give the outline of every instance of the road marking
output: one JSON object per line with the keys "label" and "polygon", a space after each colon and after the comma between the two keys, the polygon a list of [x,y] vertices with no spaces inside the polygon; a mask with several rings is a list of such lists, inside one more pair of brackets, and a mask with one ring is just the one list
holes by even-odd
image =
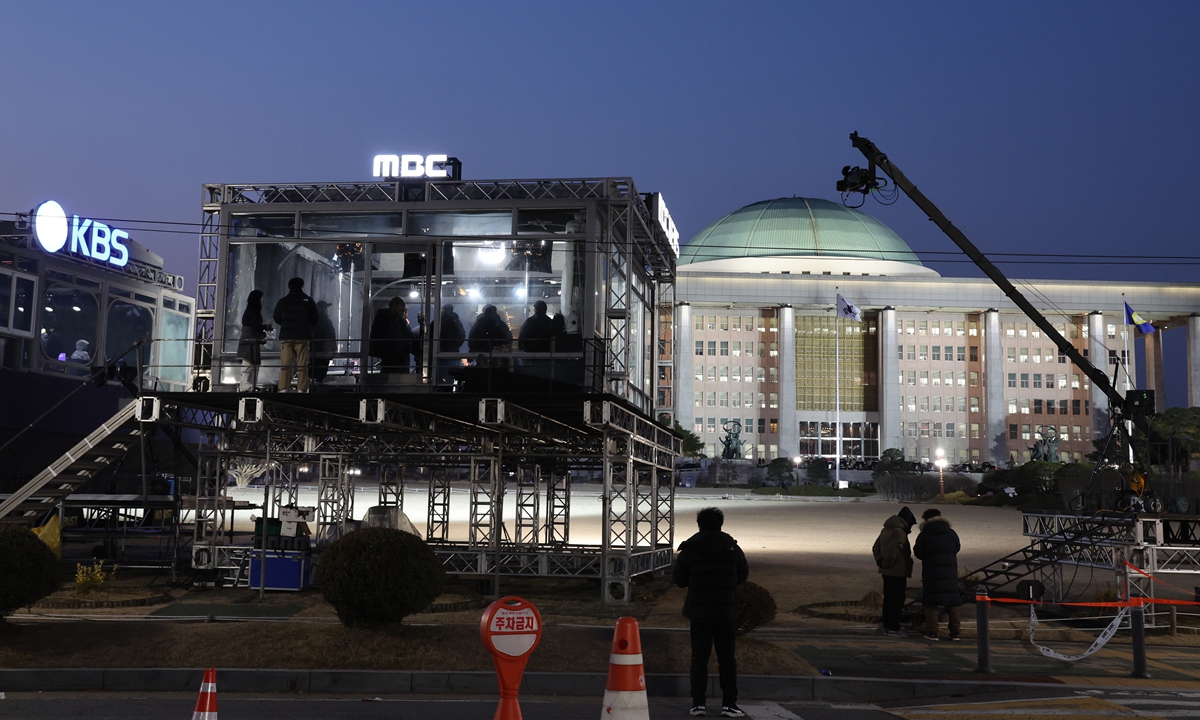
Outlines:
{"label": "road marking", "polygon": [[1100,698],[1085,696],[1083,697],[1029,700],[930,705],[921,707],[893,710],[909,720],[939,720],[946,718],[1023,717],[1035,717],[1048,719],[1081,720],[1088,718],[1131,717],[1146,717],[1146,714]]}
{"label": "road marking", "polygon": [[783,708],[777,703],[768,702],[761,705],[747,705],[742,708],[752,720],[804,720],[801,717]]}

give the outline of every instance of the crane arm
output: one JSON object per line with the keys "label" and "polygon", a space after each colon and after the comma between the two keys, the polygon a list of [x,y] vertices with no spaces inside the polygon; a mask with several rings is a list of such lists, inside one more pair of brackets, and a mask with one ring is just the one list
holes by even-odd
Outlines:
{"label": "crane arm", "polygon": [[868,139],[855,132],[850,135],[851,142],[869,161],[869,173],[865,186],[846,188],[866,193],[872,188],[875,167],[882,170],[900,190],[904,192],[1004,293],[1019,308],[1054,342],[1060,352],[1068,357],[1110,400],[1112,408],[1124,409],[1124,398],[1115,388],[1106,375],[1079,352],[1017,289],[1005,276],[940,210],[930,199],[926,196]]}

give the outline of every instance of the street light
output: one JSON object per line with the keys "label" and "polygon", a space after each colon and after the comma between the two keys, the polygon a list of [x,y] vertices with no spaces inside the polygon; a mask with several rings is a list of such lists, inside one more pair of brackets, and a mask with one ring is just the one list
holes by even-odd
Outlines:
{"label": "street light", "polygon": [[799,485],[799,471],[802,460],[802,456],[796,455],[798,456],[793,457],[794,471],[794,485]]}
{"label": "street light", "polygon": [[947,465],[947,461],[945,457],[944,449],[938,448],[935,451],[936,456],[935,465],[939,471],[939,481],[940,495],[943,499],[945,495],[944,486],[944,470]]}

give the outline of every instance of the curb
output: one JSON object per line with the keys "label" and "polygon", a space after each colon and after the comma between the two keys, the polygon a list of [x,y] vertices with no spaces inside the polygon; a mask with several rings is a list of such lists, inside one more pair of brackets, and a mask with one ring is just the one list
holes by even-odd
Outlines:
{"label": "curb", "polygon": [[168,603],[174,600],[173,596],[168,593],[162,595],[144,598],[137,598],[115,601],[103,601],[82,599],[78,600],[42,600],[34,603],[32,607],[43,609],[86,609],[138,607],[149,606]]}
{"label": "curb", "polygon": [[[257,693],[328,693],[493,695],[498,693],[496,675],[491,672],[225,669],[218,669],[217,689],[224,692]],[[747,699],[774,701],[877,702],[1008,693],[1030,688],[1096,688],[1092,685],[1051,682],[926,679],[894,679],[806,676],[756,676],[739,676],[739,693]],[[68,669],[0,669],[0,692],[78,691],[173,692],[196,692],[200,685],[204,669],[108,668],[76,668]],[[602,697],[607,676],[603,673],[557,673],[536,672],[524,674],[520,691],[525,695]],[[646,675],[648,695],[659,697],[689,697],[689,677],[683,674]],[[718,678],[710,675],[708,694],[715,698],[720,692]]]}

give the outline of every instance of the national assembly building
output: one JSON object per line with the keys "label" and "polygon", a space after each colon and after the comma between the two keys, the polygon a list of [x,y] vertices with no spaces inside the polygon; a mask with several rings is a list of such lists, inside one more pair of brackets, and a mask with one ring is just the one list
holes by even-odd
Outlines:
{"label": "national assembly building", "polygon": [[[1079,462],[1093,449],[1092,440],[1107,433],[1108,400],[989,279],[945,277],[923,264],[901,237],[869,214],[826,200],[792,197],[753,203],[714,221],[681,249],[674,309],[673,341],[660,344],[658,410],[702,437],[708,457],[720,457],[727,426],[740,425],[743,457],[766,461],[779,457],[834,457],[840,431],[843,457],[873,460],[886,448],[902,448],[907,459],[929,462],[940,448],[950,462],[1025,462],[1040,435],[1057,435],[1062,459]],[[1013,279],[1016,285],[1091,362],[1113,376],[1121,393],[1135,385],[1135,342],[1145,342],[1146,386],[1156,391],[1158,410],[1165,409],[1161,332],[1183,327],[1187,333],[1189,406],[1200,405],[1200,284]],[[1125,301],[1159,330],[1144,337],[1125,323]],[[863,311],[861,323],[838,317],[835,299],[839,293]],[[835,410],[840,395],[840,429]]]}

